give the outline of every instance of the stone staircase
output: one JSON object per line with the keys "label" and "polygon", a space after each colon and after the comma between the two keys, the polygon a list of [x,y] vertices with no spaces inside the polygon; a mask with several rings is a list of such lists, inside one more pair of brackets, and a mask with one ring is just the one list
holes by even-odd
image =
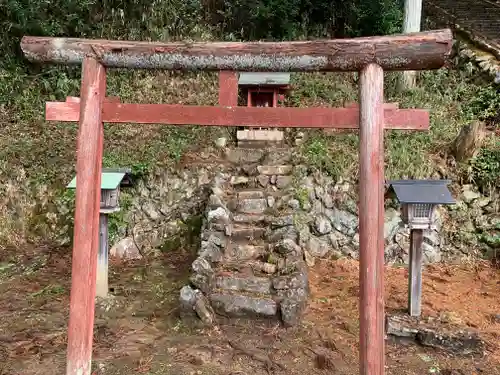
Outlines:
{"label": "stone staircase", "polygon": [[244,146],[227,151],[227,159],[235,166],[231,175],[220,174],[214,181],[202,230],[202,240],[198,257],[192,264],[193,273],[190,285],[182,288],[180,298],[182,318],[199,319],[206,324],[212,324],[218,317],[237,318],[270,319],[283,322],[287,327],[297,324],[306,305],[309,293],[307,270],[297,232],[294,226],[294,201],[291,193],[293,182],[293,169],[290,164],[291,150],[284,148],[281,142],[263,144],[260,139],[255,149],[246,139]]}

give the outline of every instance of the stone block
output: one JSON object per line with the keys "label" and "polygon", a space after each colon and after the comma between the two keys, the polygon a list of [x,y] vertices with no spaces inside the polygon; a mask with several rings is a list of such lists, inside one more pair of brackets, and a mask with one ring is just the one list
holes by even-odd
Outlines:
{"label": "stone block", "polygon": [[262,165],[257,167],[258,174],[270,176],[274,175],[281,176],[290,174],[292,171],[292,166],[290,165]]}
{"label": "stone block", "polygon": [[397,338],[411,339],[420,345],[431,347],[449,352],[455,355],[477,355],[482,356],[484,353],[484,343],[477,332],[463,329],[463,327],[453,327],[448,324],[444,324],[438,320],[430,319],[420,319],[414,318],[404,315],[395,315],[386,317],[386,330],[387,334]]}
{"label": "stone block", "polygon": [[238,212],[248,214],[261,214],[265,212],[267,208],[267,200],[263,198],[259,199],[239,199],[238,202]]}
{"label": "stone block", "polygon": [[219,289],[226,290],[236,291],[251,292],[263,294],[271,294],[271,279],[264,277],[251,277],[237,276],[215,276],[215,287]]}
{"label": "stone block", "polygon": [[213,293],[209,298],[216,313],[224,316],[233,317],[276,317],[278,312],[278,306],[275,300],[267,298],[250,297],[250,296]]}

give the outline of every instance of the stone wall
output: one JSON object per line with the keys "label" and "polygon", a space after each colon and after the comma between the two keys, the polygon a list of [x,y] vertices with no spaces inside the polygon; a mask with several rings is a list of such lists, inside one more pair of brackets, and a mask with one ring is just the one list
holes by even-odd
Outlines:
{"label": "stone wall", "polygon": [[[137,186],[131,194],[133,201],[124,219],[124,224],[117,235],[111,254],[120,256],[129,252],[138,255],[137,246],[141,249],[151,249],[160,247],[171,237],[180,234],[192,215],[199,215],[205,210],[210,194],[211,184],[217,171],[232,171],[226,164],[212,167],[196,166],[180,171],[170,170],[155,174],[143,182],[139,181]],[[293,189],[278,204],[295,210],[293,221],[299,232],[299,244],[305,250],[308,263],[312,264],[314,258],[347,256],[358,258],[359,242],[357,208],[357,184],[347,180],[336,181],[319,173],[306,176],[303,168],[295,167]],[[500,223],[499,200],[495,195],[488,197],[477,192],[472,185],[466,185],[453,194],[457,201],[457,205],[439,208],[437,230],[425,232],[424,251],[424,262],[429,263],[444,261],[454,261],[459,258],[476,257],[493,252],[496,245],[492,239],[497,236]],[[408,262],[409,230],[403,227],[398,205],[386,202],[384,231],[386,246],[385,251],[387,264]]]}
{"label": "stone wall", "polygon": [[141,257],[141,253],[167,246],[171,240],[185,231],[192,218],[199,215],[204,209],[209,195],[210,185],[219,166],[192,165],[189,169],[177,169],[171,168],[153,172],[145,179],[136,181],[134,189],[129,193],[131,200],[129,207],[123,209],[123,217],[122,222],[117,223],[118,229],[117,237],[110,251],[110,255],[131,259]]}
{"label": "stone wall", "polygon": [[[306,258],[309,264],[313,264],[315,258],[320,258],[332,256],[337,258],[347,256],[358,259],[359,255],[359,240],[357,198],[357,186],[351,182],[343,180],[335,181],[331,178],[318,173],[300,179],[295,188],[295,197],[289,204],[298,207],[296,223],[299,232],[300,244],[305,250]],[[385,260],[387,264],[400,263],[408,263],[409,238],[410,234],[409,229],[404,227],[398,205],[392,207],[388,204],[385,211],[384,231],[385,243]],[[424,232],[424,239],[423,250],[425,263],[440,262],[443,245],[439,232],[441,222],[439,214],[435,223],[438,230],[428,230]]]}

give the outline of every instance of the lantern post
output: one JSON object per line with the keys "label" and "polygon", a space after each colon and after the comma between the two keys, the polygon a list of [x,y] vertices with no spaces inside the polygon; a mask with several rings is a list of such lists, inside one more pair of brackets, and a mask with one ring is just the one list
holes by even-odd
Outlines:
{"label": "lantern post", "polygon": [[452,181],[446,180],[398,180],[394,181],[388,181],[389,187],[389,195],[395,196],[402,205],[402,222],[410,228],[410,244],[408,296],[408,312],[410,316],[419,317],[421,313],[422,283],[422,271],[424,230],[436,230],[436,219],[437,207],[442,204],[454,204],[455,202],[446,186]]}

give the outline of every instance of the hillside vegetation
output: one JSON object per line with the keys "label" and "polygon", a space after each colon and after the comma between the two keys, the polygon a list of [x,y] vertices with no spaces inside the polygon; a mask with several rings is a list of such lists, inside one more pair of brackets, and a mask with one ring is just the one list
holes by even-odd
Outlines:
{"label": "hillside vegetation", "polygon": [[[0,63],[0,119],[2,130],[0,147],[0,247],[29,240],[52,240],[62,228],[57,217],[73,203],[73,197],[63,189],[74,173],[77,124],[44,122],[44,102],[51,100],[63,100],[67,96],[79,96],[80,70],[76,68],[31,65],[23,58],[18,46],[22,35],[39,35],[142,40],[199,40],[298,39],[323,37],[388,34],[400,31],[402,15],[400,1],[393,0],[340,2],[313,2],[296,0],[238,1],[123,1],[68,0],[29,2],[25,0],[8,0],[0,5],[0,47],[3,57]],[[386,132],[387,178],[451,177],[458,181],[470,179],[484,188],[500,186],[500,143],[497,137],[488,137],[484,148],[475,159],[462,165],[450,164],[447,149],[463,125],[477,119],[487,121],[494,129],[500,106],[498,88],[480,79],[471,65],[457,65],[456,69],[422,72],[417,89],[402,93],[396,90],[396,74],[386,74],[385,99],[399,103],[402,108],[425,108],[431,112],[431,130],[423,133]],[[179,161],[185,152],[212,146],[214,137],[231,134],[232,130],[195,127],[171,127],[152,125],[105,125],[104,166],[130,166],[138,174]],[[213,73],[146,72],[113,70],[108,75],[108,95],[119,96],[123,101],[146,103],[217,104],[217,76]],[[357,74],[311,74],[292,74],[292,92],[285,102],[289,106],[338,106],[357,99]],[[301,147],[304,161],[337,177],[357,174],[357,134],[343,134],[326,138],[319,132],[309,132],[308,141]]]}

